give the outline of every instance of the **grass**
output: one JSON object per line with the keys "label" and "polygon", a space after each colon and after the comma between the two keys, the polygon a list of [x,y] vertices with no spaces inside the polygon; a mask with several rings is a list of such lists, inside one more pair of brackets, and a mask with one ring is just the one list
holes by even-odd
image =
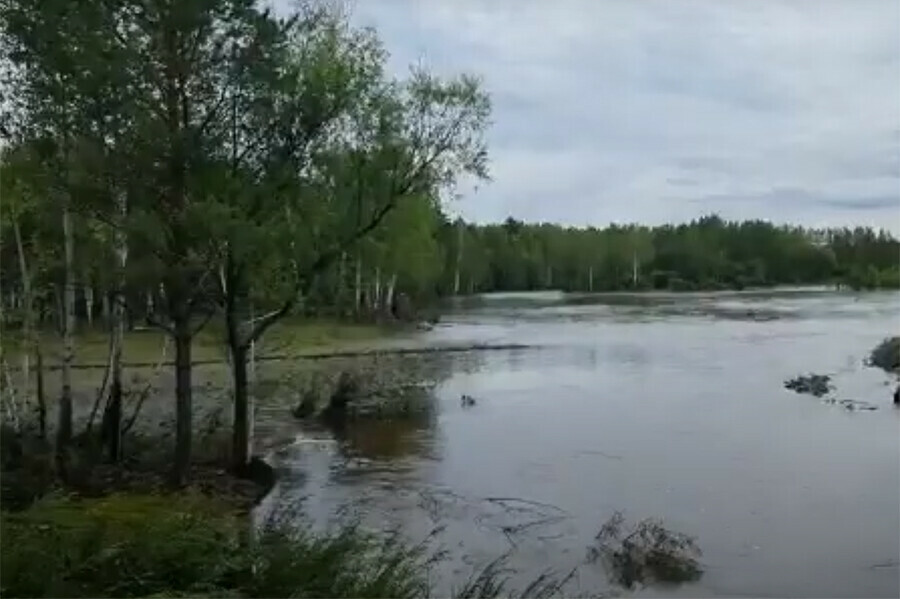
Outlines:
{"label": "grass", "polygon": [[23,512],[2,514],[3,545],[0,554],[0,595],[21,597],[174,596],[299,597],[417,597],[427,595],[420,552],[395,543],[382,542],[350,526],[328,535],[318,536],[282,529],[268,529],[252,535],[247,520],[205,496],[183,494],[179,495],[116,495],[98,499],[47,498]]}
{"label": "grass", "polygon": [[[272,521],[255,533],[244,515],[227,504],[196,493],[171,494],[116,494],[93,500],[50,495],[22,512],[1,512],[3,541],[0,551],[0,596],[28,597],[386,597],[406,599],[431,597],[427,571],[436,558],[427,556],[425,544],[407,545],[394,535],[375,536],[352,524],[318,535]],[[508,589],[503,556],[484,567],[453,593],[457,597],[559,597],[567,580],[545,572],[519,593]]]}
{"label": "grass", "polygon": [[[313,319],[296,317],[278,322],[268,331],[257,347],[257,356],[262,357],[275,354],[295,355],[333,350],[374,342],[397,331],[398,327],[366,323],[355,323],[322,318]],[[126,363],[151,363],[159,360],[166,334],[157,329],[146,328],[132,331],[126,334],[123,350],[123,356]],[[89,328],[81,322],[75,338],[76,354],[76,364],[104,365],[107,359],[109,347],[109,337],[106,331],[99,327]],[[192,356],[195,361],[225,360],[224,330],[222,322],[212,321],[195,337]],[[62,348],[61,339],[55,331],[47,330],[42,333],[42,345],[48,366],[54,366],[60,359]],[[19,355],[22,345],[18,331],[4,331],[2,338],[3,348],[11,367],[17,367],[20,362]],[[168,359],[172,357],[173,351],[171,346],[168,350]]]}

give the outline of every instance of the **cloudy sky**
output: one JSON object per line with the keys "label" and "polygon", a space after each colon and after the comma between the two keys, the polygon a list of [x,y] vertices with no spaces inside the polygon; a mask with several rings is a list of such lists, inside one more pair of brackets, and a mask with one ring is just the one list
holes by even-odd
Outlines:
{"label": "cloudy sky", "polygon": [[442,73],[474,72],[481,75],[494,103],[494,124],[490,133],[493,181],[474,190],[467,188],[450,209],[478,221],[499,221],[510,215],[523,220],[602,225],[611,221],[655,223],[685,220],[714,211],[726,218],[759,218],[809,225],[866,224],[900,231],[900,0],[356,0],[352,9],[355,22],[376,27],[392,56],[390,66],[402,75],[414,61]]}

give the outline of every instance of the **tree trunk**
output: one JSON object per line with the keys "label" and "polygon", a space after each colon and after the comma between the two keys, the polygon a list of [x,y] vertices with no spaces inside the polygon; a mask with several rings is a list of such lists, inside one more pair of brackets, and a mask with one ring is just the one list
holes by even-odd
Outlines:
{"label": "tree trunk", "polygon": [[335,292],[335,305],[337,309],[338,316],[344,316],[346,308],[345,299],[346,277],[346,252],[342,252],[339,263],[337,282]]}
{"label": "tree trunk", "polygon": [[637,288],[638,276],[638,264],[636,252],[633,253],[632,270],[632,286]]}
{"label": "tree trunk", "polygon": [[29,361],[31,352],[35,350],[34,312],[33,312],[34,304],[31,291],[31,282],[24,251],[18,220],[14,218],[13,223],[14,236],[16,244],[22,281],[24,309],[23,320],[23,336],[25,344],[25,350],[22,355],[22,388],[23,400],[27,406],[30,396],[31,382],[30,365]]}
{"label": "tree trunk", "polygon": [[463,231],[462,220],[459,221],[457,236],[457,252],[455,268],[454,284],[453,295],[455,296],[459,295],[460,287],[460,271],[463,254]]}
{"label": "tree trunk", "polygon": [[63,334],[65,317],[63,294],[58,285],[54,285],[54,296],[56,311],[56,327],[61,336]]}
{"label": "tree trunk", "polygon": [[38,414],[39,435],[41,439],[46,439],[47,427],[47,408],[44,390],[43,354],[39,339],[36,339],[35,348],[36,370],[36,394]]}
{"label": "tree trunk", "polygon": [[179,314],[174,322],[175,362],[175,382],[176,442],[172,476],[172,483],[177,486],[183,486],[187,480],[190,465],[192,438],[192,336],[189,319],[185,314]]}
{"label": "tree trunk", "polygon": [[589,267],[589,292],[593,292],[593,266]]}
{"label": "tree trunk", "polygon": [[375,273],[374,288],[372,304],[373,313],[374,311],[376,314],[380,306],[381,294],[380,267],[376,267]]}
{"label": "tree trunk", "polygon": [[111,326],[111,313],[109,297],[109,293],[103,292],[101,299],[101,310],[103,319],[107,326]]}
{"label": "tree trunk", "polygon": [[383,309],[386,314],[393,314],[393,305],[394,295],[397,278],[397,274],[392,274],[387,288],[385,301],[384,304]]}
{"label": "tree trunk", "polygon": [[94,297],[94,292],[92,286],[86,286],[84,289],[85,302],[86,310],[86,315],[89,327],[92,328],[93,326]]}
{"label": "tree trunk", "polygon": [[232,354],[233,390],[234,394],[233,413],[232,446],[232,464],[235,472],[241,475],[244,471],[250,459],[252,448],[252,399],[249,389],[247,371],[247,355],[245,346],[238,344],[231,348]]}
{"label": "tree trunk", "polygon": [[[237,269],[229,256],[227,265],[222,272],[222,285],[225,301],[226,339],[231,360],[233,407],[231,459],[233,472],[239,475],[244,474],[251,455],[252,431],[252,400],[250,392],[247,366],[248,356],[248,349],[254,341],[251,333],[242,336],[241,325],[240,299],[246,296],[242,292],[245,286],[241,271]],[[253,327],[252,314],[249,325],[251,332]]]}
{"label": "tree trunk", "polygon": [[147,321],[153,317],[155,310],[153,296],[153,292],[149,290],[146,294],[146,305],[145,309],[146,319]]}
{"label": "tree trunk", "polygon": [[355,285],[355,311],[358,317],[361,311],[362,287],[362,267],[361,260],[358,256],[356,262]]}
{"label": "tree trunk", "polygon": [[118,198],[119,215],[122,222],[115,232],[114,241],[117,260],[117,284],[112,316],[113,352],[111,364],[111,377],[110,394],[108,402],[109,416],[103,420],[107,425],[105,431],[108,444],[108,453],[110,461],[117,462],[121,456],[122,418],[122,351],[124,343],[125,325],[125,283],[128,254],[127,240],[123,230],[124,222],[127,212],[127,197],[121,192]]}
{"label": "tree trunk", "polygon": [[63,297],[63,320],[62,325],[63,351],[61,375],[61,391],[58,410],[58,422],[56,438],[56,453],[58,464],[61,468],[61,474],[65,475],[65,454],[72,437],[72,396],[71,377],[72,365],[74,358],[74,306],[75,292],[74,269],[74,244],[71,217],[68,206],[64,204],[63,209],[64,263],[64,273],[65,281]]}

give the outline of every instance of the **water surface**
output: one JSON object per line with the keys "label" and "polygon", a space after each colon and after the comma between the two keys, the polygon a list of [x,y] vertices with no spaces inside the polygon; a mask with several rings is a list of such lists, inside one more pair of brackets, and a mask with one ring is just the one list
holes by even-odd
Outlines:
{"label": "water surface", "polygon": [[[861,597],[900,595],[900,411],[892,407],[888,375],[862,365],[865,356],[883,337],[900,332],[900,295],[893,293],[854,294],[815,290],[784,290],[772,292],[569,296],[556,293],[481,296],[458,301],[436,329],[409,341],[423,344],[518,343],[532,348],[445,356],[444,377],[435,389],[436,414],[416,420],[364,423],[334,435],[310,428],[275,457],[285,474],[266,507],[298,507],[317,525],[323,526],[351,507],[368,526],[401,530],[411,540],[422,540],[437,529],[430,543],[448,554],[432,576],[438,592],[448,592],[481,565],[506,552],[515,582],[527,581],[548,568],[563,572],[579,567],[569,592],[606,590],[606,576],[598,566],[584,565],[585,551],[602,523],[618,510],[630,519],[661,518],[668,527],[695,536],[703,552],[704,578],[681,588],[643,589],[641,595]],[[877,411],[854,411],[782,389],[784,379],[810,371],[831,374],[837,389],[833,398],[871,401]],[[478,399],[474,408],[459,405],[463,392]]]}

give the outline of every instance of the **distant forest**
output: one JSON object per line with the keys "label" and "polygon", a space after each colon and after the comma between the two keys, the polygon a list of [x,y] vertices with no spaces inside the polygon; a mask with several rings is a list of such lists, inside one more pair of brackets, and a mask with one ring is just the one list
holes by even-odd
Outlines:
{"label": "distant forest", "polygon": [[[684,224],[649,227],[637,225],[613,225],[603,228],[579,228],[548,224],[529,224],[510,218],[500,224],[479,225],[445,219],[438,210],[430,214],[424,204],[417,213],[399,209],[393,223],[371,239],[357,255],[355,267],[363,271],[358,280],[371,289],[369,296],[379,296],[378,288],[391,284],[415,296],[450,295],[497,291],[523,291],[549,289],[573,291],[668,290],[677,291],[731,289],[785,285],[832,284],[857,289],[900,288],[900,242],[887,231],[868,228],[816,229],[776,225],[763,221],[728,222],[713,214]],[[322,278],[316,294],[321,303],[342,304],[342,289],[352,289],[355,270],[337,268]]]}

